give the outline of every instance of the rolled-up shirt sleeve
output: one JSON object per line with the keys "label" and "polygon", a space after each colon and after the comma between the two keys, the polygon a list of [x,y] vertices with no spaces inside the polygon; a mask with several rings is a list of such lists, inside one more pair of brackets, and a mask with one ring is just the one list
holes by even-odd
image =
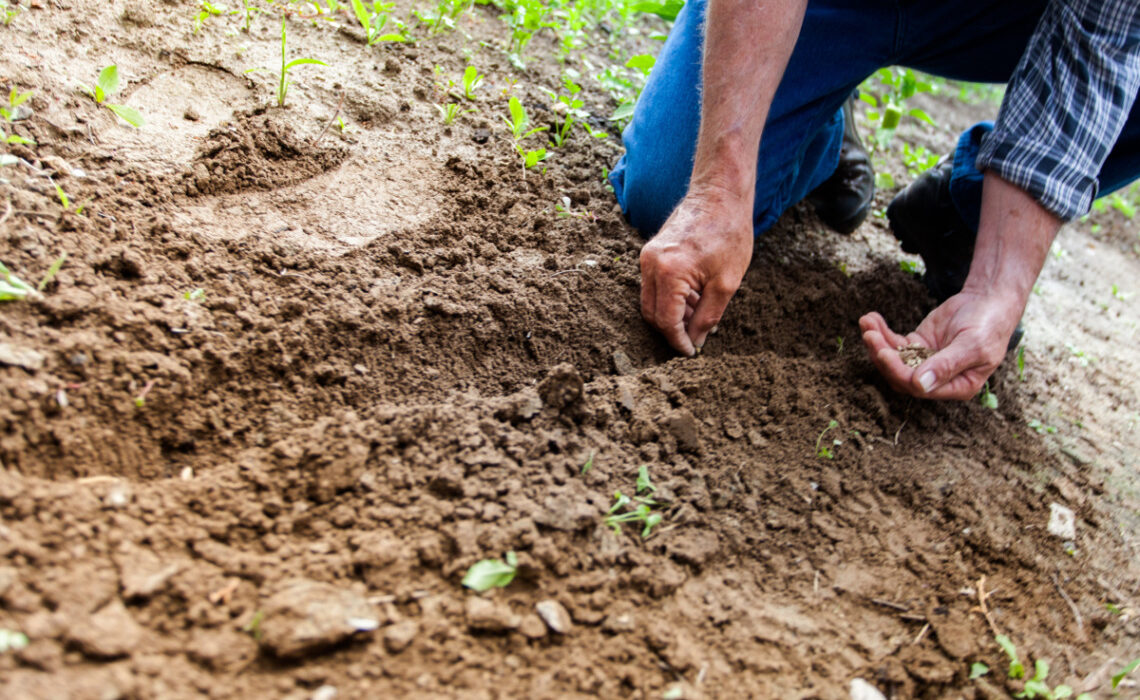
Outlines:
{"label": "rolled-up shirt sleeve", "polygon": [[1044,207],[1065,221],[1087,213],[1098,191],[1097,175],[1122,131],[1140,88],[1140,3],[1135,0],[1085,1],[1054,0],[1048,5],[1009,84],[994,128],[982,141],[975,164],[978,170],[988,170],[1029,193]]}

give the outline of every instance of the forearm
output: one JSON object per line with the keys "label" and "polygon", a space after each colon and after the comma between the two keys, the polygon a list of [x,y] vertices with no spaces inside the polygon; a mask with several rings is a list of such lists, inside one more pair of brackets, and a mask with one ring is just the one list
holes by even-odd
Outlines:
{"label": "forearm", "polygon": [[781,0],[765,3],[754,0],[709,0],[706,19],[701,122],[690,189],[702,191],[720,190],[751,204],[756,181],[756,157],[769,108],[797,39],[808,0]]}
{"label": "forearm", "polygon": [[980,223],[971,268],[963,290],[986,294],[999,294],[1019,301],[1016,311],[1019,318],[1061,224],[1060,219],[1045,208],[1024,191],[991,173],[987,173],[984,182]]}

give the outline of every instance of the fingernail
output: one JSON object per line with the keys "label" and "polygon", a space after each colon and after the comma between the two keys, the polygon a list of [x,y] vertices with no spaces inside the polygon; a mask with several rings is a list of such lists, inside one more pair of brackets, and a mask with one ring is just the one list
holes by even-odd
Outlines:
{"label": "fingernail", "polygon": [[933,371],[928,371],[919,377],[919,382],[923,389],[923,391],[928,393],[935,385],[937,380]]}

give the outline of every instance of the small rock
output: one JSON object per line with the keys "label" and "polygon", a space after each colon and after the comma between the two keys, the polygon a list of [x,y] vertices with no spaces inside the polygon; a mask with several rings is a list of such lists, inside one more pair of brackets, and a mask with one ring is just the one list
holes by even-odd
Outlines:
{"label": "small rock", "polygon": [[633,413],[636,406],[633,394],[629,387],[623,384],[618,387],[618,397],[619,405],[629,413]]}
{"label": "small rock", "polygon": [[467,599],[465,611],[468,625],[472,630],[491,632],[504,632],[518,628],[521,621],[510,609],[506,604],[496,603],[480,597],[474,596]]}
{"label": "small rock", "polygon": [[618,375],[627,376],[635,374],[636,371],[628,355],[624,352],[619,350],[612,353],[612,359],[615,371]]}
{"label": "small rock", "polygon": [[419,632],[419,626],[417,622],[413,620],[404,620],[389,626],[385,631],[383,639],[385,647],[390,653],[397,654],[403,651],[412,643]]}
{"label": "small rock", "polygon": [[321,686],[314,691],[309,700],[333,700],[338,695],[338,691],[336,687],[328,684]]}
{"label": "small rock", "polygon": [[29,371],[36,371],[43,367],[45,360],[45,355],[32,349],[19,346],[9,343],[0,343],[0,364],[22,367]]}
{"label": "small rock", "polygon": [[850,687],[850,694],[851,700],[886,700],[885,695],[880,691],[863,679],[858,678],[851,680]]}
{"label": "small rock", "polygon": [[188,106],[184,112],[183,117],[185,120],[195,122],[200,121],[201,116],[197,110],[192,106]]}
{"label": "small rock", "polygon": [[521,621],[518,630],[521,634],[530,639],[540,639],[547,635],[547,628],[542,619],[537,614],[531,613],[524,616]]}
{"label": "small rock", "polygon": [[68,357],[68,362],[74,366],[84,366],[88,361],[88,355],[80,352],[81,353],[74,353]]}
{"label": "small rock", "polygon": [[615,634],[629,632],[633,631],[635,627],[635,621],[633,615],[629,612],[620,612],[620,613],[608,615],[602,624],[602,629],[611,634]]}
{"label": "small rock", "polygon": [[294,580],[268,599],[262,607],[263,619],[260,627],[262,634],[260,641],[263,648],[282,658],[296,657],[337,644],[360,632],[368,632],[379,626],[379,616],[375,608],[362,597],[354,593],[328,584],[307,580]]}
{"label": "small rock", "polygon": [[747,436],[749,442],[753,447],[760,448],[766,447],[768,445],[768,441],[760,431],[753,429],[748,431]]}
{"label": "small rock", "polygon": [[182,570],[183,564],[178,561],[165,566],[148,561],[139,563],[140,565],[122,567],[121,582],[123,596],[128,599],[141,598],[149,598],[162,590],[171,578]]}
{"label": "small rock", "polygon": [[697,422],[692,413],[686,410],[680,410],[674,412],[665,419],[664,426],[676,439],[679,447],[683,450],[691,452],[700,452],[700,442]]}
{"label": "small rock", "polygon": [[121,601],[116,598],[93,615],[81,618],[67,628],[66,633],[67,641],[89,657],[104,659],[116,658],[126,656],[137,648],[143,635],[143,630],[133,619]]}
{"label": "small rock", "polygon": [[1076,536],[1075,515],[1071,509],[1056,503],[1050,503],[1050,516],[1047,528],[1049,533],[1064,540],[1075,540]]}
{"label": "small rock", "polygon": [[552,631],[558,634],[566,634],[570,632],[573,624],[569,614],[565,608],[558,601],[551,599],[547,599],[536,604],[535,608],[538,614],[550,629]]}

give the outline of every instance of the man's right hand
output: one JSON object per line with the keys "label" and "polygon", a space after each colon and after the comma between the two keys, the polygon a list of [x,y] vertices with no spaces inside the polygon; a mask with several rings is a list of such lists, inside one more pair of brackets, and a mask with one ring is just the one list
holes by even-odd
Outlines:
{"label": "man's right hand", "polygon": [[702,189],[693,187],[673,212],[658,234],[643,247],[640,257],[642,279],[641,304],[643,317],[664,334],[670,345],[687,356],[694,356],[712,329],[718,324],[731,298],[738,288],[750,263],[753,247],[752,203],[718,189]]}

